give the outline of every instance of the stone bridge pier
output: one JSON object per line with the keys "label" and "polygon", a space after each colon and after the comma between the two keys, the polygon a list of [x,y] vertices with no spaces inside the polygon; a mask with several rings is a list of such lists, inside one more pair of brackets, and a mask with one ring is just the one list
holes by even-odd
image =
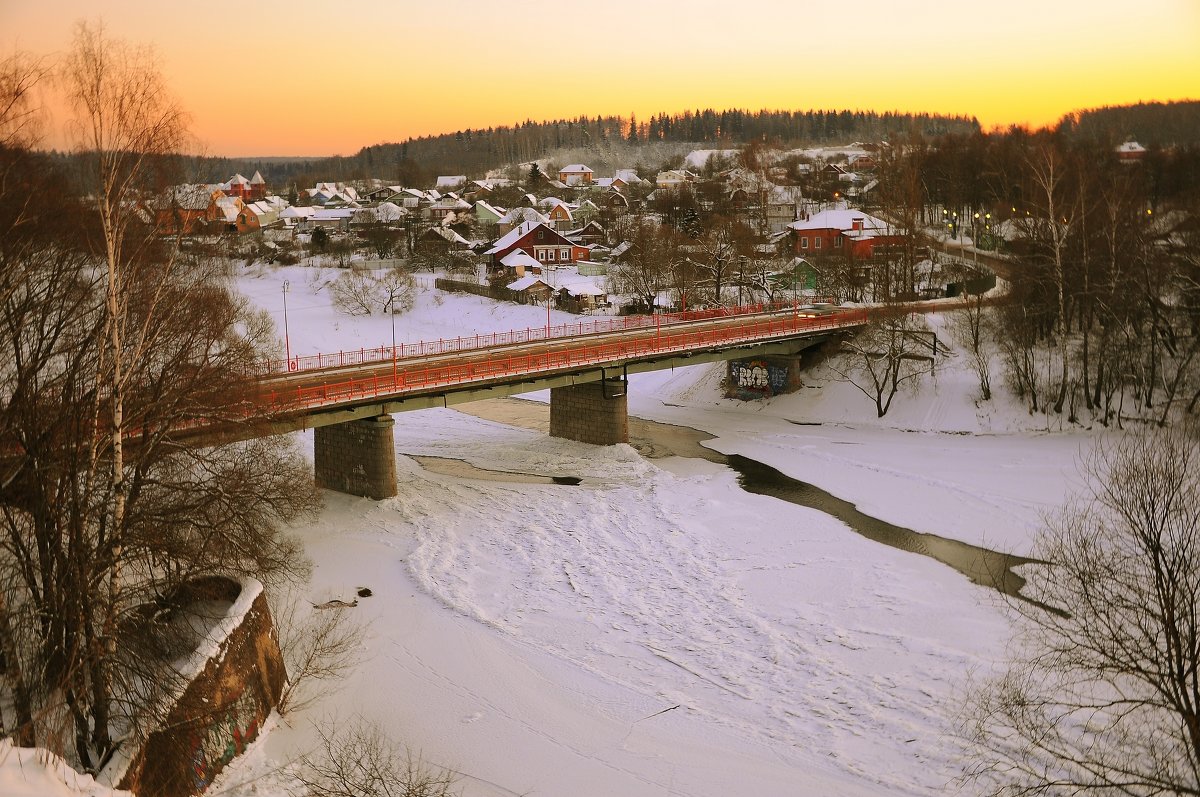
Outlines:
{"label": "stone bridge pier", "polygon": [[395,421],[391,415],[379,416],[318,427],[314,429],[314,475],[317,486],[324,488],[378,500],[395,496],[397,492],[396,471],[396,456],[393,437]]}
{"label": "stone bridge pier", "polygon": [[551,387],[550,414],[550,436],[599,445],[611,445],[628,442],[627,380],[622,378],[605,378],[599,381],[561,387]]}
{"label": "stone bridge pier", "polygon": [[[393,436],[395,420],[390,413],[326,424],[314,427],[314,477],[318,487],[378,500],[396,496],[398,492],[396,477],[396,454]],[[551,388],[550,413],[550,436],[598,445],[611,445],[628,442],[627,377],[621,376]],[[380,411],[386,412],[390,405],[377,405]]]}

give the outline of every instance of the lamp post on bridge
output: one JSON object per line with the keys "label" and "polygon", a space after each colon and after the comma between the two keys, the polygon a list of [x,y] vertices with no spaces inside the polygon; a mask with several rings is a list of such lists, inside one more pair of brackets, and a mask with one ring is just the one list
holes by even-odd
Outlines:
{"label": "lamp post on bridge", "polygon": [[283,308],[285,331],[285,350],[289,371],[291,366],[290,341],[288,326],[287,305],[287,297],[290,287],[290,281],[286,280],[282,283]]}
{"label": "lamp post on bridge", "polygon": [[393,370],[393,389],[395,389],[398,383],[398,372],[396,342],[395,331],[395,313],[394,302],[397,290],[396,286],[389,286],[389,298],[385,307],[388,311],[391,319],[391,334],[392,348]]}

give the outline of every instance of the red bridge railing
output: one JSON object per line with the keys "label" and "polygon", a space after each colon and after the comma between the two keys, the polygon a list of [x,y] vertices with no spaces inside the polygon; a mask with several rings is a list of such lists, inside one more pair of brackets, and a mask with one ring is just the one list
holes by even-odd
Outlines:
{"label": "red bridge railing", "polygon": [[[666,314],[622,316],[503,332],[482,334],[396,345],[394,359],[399,360],[585,335],[655,328],[695,321],[793,310],[798,306],[793,302],[777,302],[705,309]],[[288,359],[272,359],[263,361],[257,374],[261,376],[388,362],[393,360],[392,345],[292,357]],[[805,299],[805,305],[826,303],[822,300]]]}
{"label": "red bridge railing", "polygon": [[687,351],[860,325],[868,321],[868,310],[852,309],[829,315],[807,316],[797,313],[787,316],[765,317],[735,326],[693,331],[650,326],[656,333],[595,343],[585,341],[536,353],[506,354],[432,366],[410,361],[397,360],[393,369],[378,369],[369,376],[347,378],[317,385],[275,389],[261,395],[262,403],[285,409],[300,409],[348,403],[369,398],[401,396],[439,388],[565,370],[580,366],[599,364],[658,354]]}

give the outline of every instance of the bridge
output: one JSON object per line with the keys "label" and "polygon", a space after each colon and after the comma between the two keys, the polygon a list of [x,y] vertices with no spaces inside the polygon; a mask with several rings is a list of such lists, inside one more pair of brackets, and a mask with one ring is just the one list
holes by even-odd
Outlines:
{"label": "bridge", "polygon": [[771,358],[795,374],[800,352],[835,333],[865,325],[867,310],[778,303],[660,315],[611,318],[535,329],[299,357],[262,363],[255,393],[255,405],[270,417],[265,428],[258,426],[253,434],[274,434],[309,428],[315,429],[315,475],[319,486],[378,499],[396,495],[395,460],[392,435],[395,413],[550,389],[551,435],[601,445],[628,442],[627,390],[629,374],[703,363],[750,358]]}

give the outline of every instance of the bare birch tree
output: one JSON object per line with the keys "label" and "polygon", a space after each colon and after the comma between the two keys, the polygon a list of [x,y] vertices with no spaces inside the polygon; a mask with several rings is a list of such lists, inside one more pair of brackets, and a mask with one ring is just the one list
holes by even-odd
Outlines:
{"label": "bare birch tree", "polygon": [[82,161],[93,175],[82,198],[57,174],[53,162],[26,152],[0,152],[6,167],[20,168],[30,199],[0,191],[0,278],[19,275],[0,297],[0,344],[5,354],[0,423],[9,455],[0,472],[0,622],[4,625],[4,684],[14,696],[16,738],[52,748],[83,770],[96,771],[117,745],[113,729],[133,732],[156,721],[152,708],[172,679],[171,661],[142,644],[164,634],[144,614],[189,579],[206,575],[254,575],[268,581],[301,575],[306,567],[296,544],[279,533],[283,524],[317,507],[317,498],[306,464],[286,437],[199,448],[179,440],[178,431],[200,424],[255,423],[250,384],[245,377],[274,337],[272,328],[209,269],[176,258],[136,212],[136,202],[161,160],[179,142],[178,110],[154,95],[162,84],[137,51],[105,39],[101,32],[82,25],[63,79],[77,102]]}
{"label": "bare birch tree", "polygon": [[1025,594],[1030,600],[1012,602],[1018,625],[1014,655],[1004,672],[976,686],[966,706],[960,728],[966,744],[965,778],[988,795],[1200,794],[1200,519],[1200,452],[1195,429],[1170,428],[1125,436],[1101,445],[1085,464],[1086,486],[1045,528],[1037,542]]}

